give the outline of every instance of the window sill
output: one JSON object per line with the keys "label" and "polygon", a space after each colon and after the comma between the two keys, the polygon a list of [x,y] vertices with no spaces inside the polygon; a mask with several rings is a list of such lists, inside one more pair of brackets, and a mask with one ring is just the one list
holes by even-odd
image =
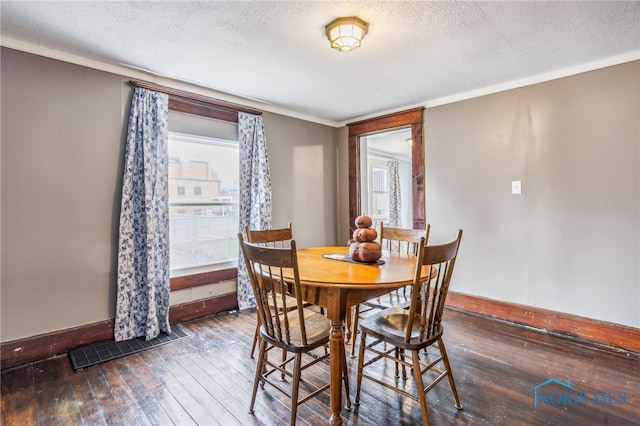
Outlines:
{"label": "window sill", "polygon": [[206,285],[238,278],[237,277],[237,267],[230,268],[212,271],[181,276],[179,277],[172,277],[170,280],[170,289],[173,291]]}

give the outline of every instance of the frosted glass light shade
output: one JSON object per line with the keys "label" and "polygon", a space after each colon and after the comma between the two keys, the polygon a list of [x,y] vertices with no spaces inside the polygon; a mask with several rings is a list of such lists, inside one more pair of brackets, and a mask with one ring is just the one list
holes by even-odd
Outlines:
{"label": "frosted glass light shade", "polygon": [[354,16],[352,17],[339,18],[326,25],[326,34],[331,44],[331,47],[342,52],[348,52],[356,49],[361,46],[361,43],[368,28],[368,23]]}

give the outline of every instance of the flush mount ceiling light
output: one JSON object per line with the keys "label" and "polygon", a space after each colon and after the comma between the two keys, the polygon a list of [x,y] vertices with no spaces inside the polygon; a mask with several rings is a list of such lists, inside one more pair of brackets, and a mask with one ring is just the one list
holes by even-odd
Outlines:
{"label": "flush mount ceiling light", "polygon": [[331,43],[331,47],[341,52],[349,52],[354,50],[361,46],[361,42],[368,29],[368,23],[359,18],[354,16],[355,17],[349,17],[337,18],[325,27],[327,37]]}

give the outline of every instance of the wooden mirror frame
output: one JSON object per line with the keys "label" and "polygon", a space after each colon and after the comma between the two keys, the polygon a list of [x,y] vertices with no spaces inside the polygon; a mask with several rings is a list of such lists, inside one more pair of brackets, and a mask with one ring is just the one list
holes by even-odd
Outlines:
{"label": "wooden mirror frame", "polygon": [[413,221],[413,229],[425,229],[426,224],[425,211],[425,160],[423,144],[423,118],[424,106],[413,109],[395,113],[353,123],[347,125],[349,129],[348,144],[349,188],[349,205],[350,227],[354,226],[355,219],[361,212],[361,198],[360,137],[400,127],[411,127],[412,148],[411,150],[412,166]]}

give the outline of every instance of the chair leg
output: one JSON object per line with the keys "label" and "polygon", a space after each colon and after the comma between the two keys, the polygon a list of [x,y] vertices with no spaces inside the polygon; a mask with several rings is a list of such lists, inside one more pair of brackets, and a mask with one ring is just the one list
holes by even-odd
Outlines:
{"label": "chair leg", "polygon": [[455,407],[460,410],[464,407],[461,405],[457,391],[448,357],[443,340],[439,339],[438,343],[438,347],[441,353],[443,360],[444,366],[447,372],[447,375],[452,393],[455,403]]}
{"label": "chair leg", "polygon": [[[282,353],[281,360],[283,364],[286,361],[287,357],[287,351],[284,349],[282,349]],[[281,376],[280,381],[284,382],[285,380],[286,382],[286,377],[285,373],[281,373]]]}
{"label": "chair leg", "polygon": [[424,385],[422,377],[419,350],[412,350],[412,367],[419,400],[422,412],[423,422],[424,426],[429,426],[428,414],[428,410],[426,400],[426,394],[424,391]]}
{"label": "chair leg", "polygon": [[349,313],[346,317],[344,322],[345,326],[345,342],[347,343],[351,340],[352,334],[352,322],[353,316],[350,308]]}
{"label": "chair leg", "polygon": [[360,306],[359,304],[354,307],[353,324],[353,330],[351,338],[351,343],[352,345],[350,353],[351,358],[355,358],[355,349],[358,331],[358,327],[360,310]]}
{"label": "chair leg", "polygon": [[399,370],[399,364],[403,365],[402,366],[402,376],[403,380],[407,380],[407,373],[405,364],[399,362],[400,360],[404,361],[405,359],[405,354],[404,349],[401,349],[396,347],[395,349],[395,353],[394,355],[396,359],[395,364],[395,378],[399,378],[400,377]]}
{"label": "chair leg", "polygon": [[297,415],[298,401],[299,385],[301,376],[301,368],[302,354],[298,352],[295,356],[293,375],[292,379],[291,400],[291,409],[290,426],[295,426],[296,422]]}
{"label": "chair leg", "polygon": [[250,355],[250,359],[251,357],[253,359],[259,336],[259,325],[257,325],[256,328],[253,339]]}
{"label": "chair leg", "polygon": [[[407,378],[407,372],[405,364],[402,364],[402,376],[405,381]],[[405,354],[404,349],[401,349],[401,354],[402,360],[405,360]]]}
{"label": "chair leg", "polygon": [[394,356],[396,360],[394,364],[395,364],[395,369],[394,376],[396,379],[399,378],[399,364],[398,360],[400,359],[400,349],[396,347],[394,351]]}
{"label": "chair leg", "polygon": [[261,322],[260,317],[261,316],[257,315],[257,322],[255,331],[251,350],[250,354],[250,358],[254,358],[255,349],[257,345],[259,338]]}
{"label": "chair leg", "polygon": [[351,409],[350,389],[349,382],[349,374],[348,367],[346,361],[346,354],[343,348],[341,356],[343,365],[343,378],[345,390],[346,398],[346,408],[349,412]]}
{"label": "chair leg", "polygon": [[366,342],[366,333],[362,332],[361,337],[358,360],[357,381],[356,393],[355,400],[355,405],[360,405],[360,393],[363,375],[364,357]]}
{"label": "chair leg", "polygon": [[252,394],[250,406],[249,411],[250,415],[254,413],[254,406],[256,398],[258,385],[262,380],[262,373],[265,366],[265,359],[267,355],[266,351],[266,347],[267,343],[263,340],[260,341],[259,356],[258,363],[257,363],[255,376]]}

